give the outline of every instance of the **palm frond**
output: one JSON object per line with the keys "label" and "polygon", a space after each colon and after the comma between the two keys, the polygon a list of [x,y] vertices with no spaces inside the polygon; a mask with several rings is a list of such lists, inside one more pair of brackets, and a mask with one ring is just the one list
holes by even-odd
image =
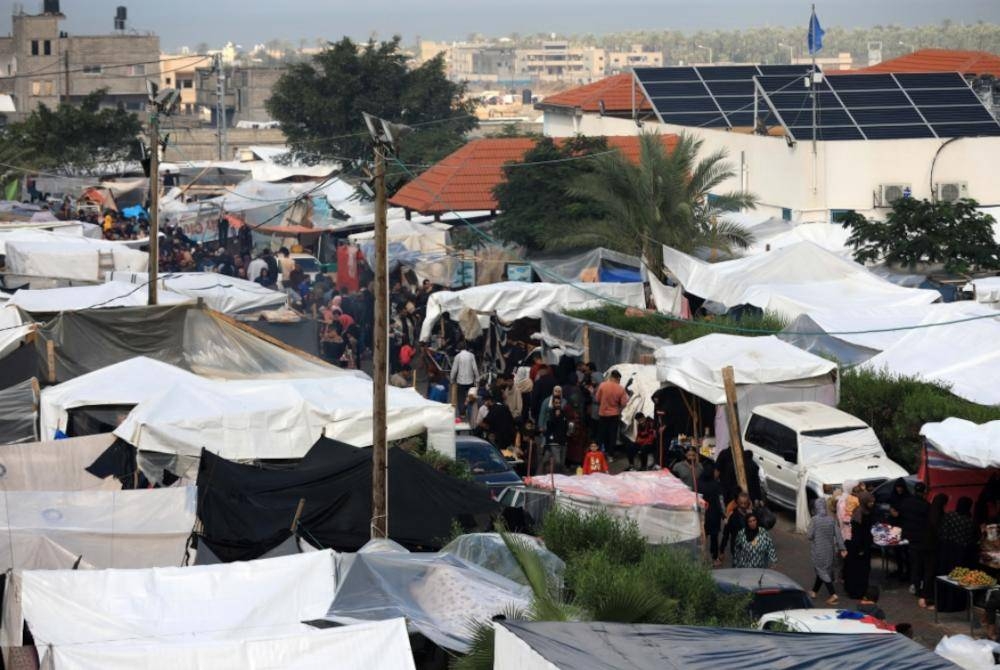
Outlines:
{"label": "palm frond", "polygon": [[532,603],[529,614],[533,620],[548,621],[566,621],[571,618],[572,608],[561,601],[561,585],[556,584],[550,579],[539,554],[533,546],[523,538],[501,530],[500,535],[525,577],[533,594]]}

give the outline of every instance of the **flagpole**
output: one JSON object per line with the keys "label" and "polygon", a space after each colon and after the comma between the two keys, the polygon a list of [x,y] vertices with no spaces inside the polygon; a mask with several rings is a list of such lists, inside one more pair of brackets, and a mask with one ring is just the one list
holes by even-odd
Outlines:
{"label": "flagpole", "polygon": [[[816,42],[816,36],[812,36],[812,46],[810,49],[812,60],[812,66],[810,86],[812,94],[812,143],[813,165],[813,192],[815,196],[818,189],[818,167],[817,136],[817,100],[816,89],[817,85]],[[815,3],[812,6],[812,16],[810,22],[810,32],[813,32],[815,23]]]}

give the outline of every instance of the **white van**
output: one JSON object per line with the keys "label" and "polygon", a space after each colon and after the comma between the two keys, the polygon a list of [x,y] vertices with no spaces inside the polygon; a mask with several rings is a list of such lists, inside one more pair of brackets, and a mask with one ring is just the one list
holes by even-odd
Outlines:
{"label": "white van", "polygon": [[795,509],[801,471],[805,471],[807,496],[810,506],[813,499],[831,494],[847,480],[865,482],[870,490],[889,479],[908,476],[906,470],[888,458],[872,428],[858,418],[832,407],[816,402],[791,402],[760,405],[753,410],[744,433],[744,449],[753,450],[753,458],[760,468],[762,486],[768,499],[790,509]]}

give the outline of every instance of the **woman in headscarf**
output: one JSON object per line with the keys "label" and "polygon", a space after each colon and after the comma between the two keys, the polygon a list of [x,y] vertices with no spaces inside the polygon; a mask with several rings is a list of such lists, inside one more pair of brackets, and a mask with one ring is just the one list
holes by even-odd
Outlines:
{"label": "woman in headscarf", "polygon": [[[895,576],[905,583],[909,582],[909,566],[910,562],[909,549],[908,545],[894,546],[890,550],[896,562]],[[891,515],[894,517],[898,515],[898,511],[902,508],[904,501],[911,496],[909,489],[904,478],[900,477],[895,480],[892,491],[889,496],[889,509],[897,511]]]}
{"label": "woman in headscarf", "polygon": [[737,533],[736,540],[736,545],[733,563],[735,568],[754,568],[765,569],[770,567],[777,562],[775,548],[767,530],[759,526],[757,515],[751,513],[746,518],[746,526]]}
{"label": "woman in headscarf", "polygon": [[712,462],[708,461],[704,465],[701,475],[698,480],[698,491],[707,505],[705,512],[704,523],[705,532],[713,562],[716,566],[721,565],[719,557],[720,549],[718,541],[724,515],[723,496],[722,487],[718,479],[717,472]]}
{"label": "woman in headscarf", "polygon": [[836,513],[842,536],[845,542],[851,540],[851,518],[859,503],[854,491],[858,484],[857,480],[846,480],[843,484],[843,490],[837,501]]}
{"label": "woman in headscarf", "polygon": [[[947,574],[957,567],[975,567],[976,562],[975,557],[979,536],[977,528],[972,518],[973,500],[968,497],[963,497],[958,500],[955,511],[944,513],[939,533],[937,574]],[[939,611],[950,612],[964,610],[966,603],[966,594],[950,586],[939,591],[939,601],[935,604]]]}
{"label": "woman in headscarf", "polygon": [[936,577],[940,572],[937,566],[938,545],[940,538],[940,532],[944,519],[948,496],[944,494],[937,494],[932,501],[925,530],[921,549],[924,553],[924,575],[923,584],[918,602],[920,608],[935,609],[934,592]]}
{"label": "woman in headscarf", "polygon": [[865,594],[868,587],[871,567],[871,550],[872,538],[871,534],[872,518],[871,514],[875,503],[874,498],[865,488],[863,484],[859,484],[853,491],[853,496],[859,501],[851,514],[850,527],[851,539],[845,539],[847,554],[844,563],[844,580],[845,590],[850,598],[859,599]]}
{"label": "woman in headscarf", "polygon": [[813,501],[814,513],[808,528],[807,535],[810,542],[810,554],[816,577],[809,595],[815,599],[821,587],[825,587],[829,595],[826,604],[833,605],[839,600],[834,586],[834,565],[838,552],[842,557],[846,555],[846,548],[837,522],[829,513],[831,507],[835,507],[836,503],[833,499],[826,500],[818,498]]}

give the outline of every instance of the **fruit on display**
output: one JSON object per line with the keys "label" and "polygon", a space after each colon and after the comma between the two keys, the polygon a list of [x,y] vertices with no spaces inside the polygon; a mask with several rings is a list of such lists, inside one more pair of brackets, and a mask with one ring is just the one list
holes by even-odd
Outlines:
{"label": "fruit on display", "polygon": [[996,579],[984,572],[962,567],[957,567],[950,572],[948,577],[953,580],[964,586],[995,586],[997,583]]}

